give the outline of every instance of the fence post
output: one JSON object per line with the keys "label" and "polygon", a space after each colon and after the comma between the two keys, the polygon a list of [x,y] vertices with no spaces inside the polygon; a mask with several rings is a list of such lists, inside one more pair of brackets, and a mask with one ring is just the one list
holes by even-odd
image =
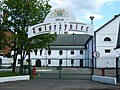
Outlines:
{"label": "fence post", "polygon": [[62,67],[61,69],[62,59],[59,59],[59,79],[61,79],[61,71]]}
{"label": "fence post", "polygon": [[102,68],[102,76],[105,76],[105,70],[106,69]]}
{"label": "fence post", "polygon": [[119,59],[120,58],[116,57],[116,79],[118,84],[119,73],[118,75],[118,63]]}

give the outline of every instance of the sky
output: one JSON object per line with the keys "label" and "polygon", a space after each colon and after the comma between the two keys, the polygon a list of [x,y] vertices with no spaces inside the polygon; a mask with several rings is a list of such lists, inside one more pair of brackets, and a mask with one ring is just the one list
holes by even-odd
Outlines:
{"label": "sky", "polygon": [[52,7],[52,9],[58,8],[61,7],[69,9],[75,16],[77,20],[77,21],[86,23],[90,23],[90,18],[88,17],[93,16],[95,17],[93,21],[94,26],[94,30],[96,30],[109,21],[113,18],[114,18],[114,15],[116,15],[120,14],[120,0],[50,0],[49,3]]}

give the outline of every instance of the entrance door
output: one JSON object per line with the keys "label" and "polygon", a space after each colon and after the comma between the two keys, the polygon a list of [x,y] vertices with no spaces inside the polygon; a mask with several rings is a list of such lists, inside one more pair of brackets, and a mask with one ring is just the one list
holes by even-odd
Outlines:
{"label": "entrance door", "polygon": [[80,67],[83,67],[83,59],[80,59]]}
{"label": "entrance door", "polygon": [[36,67],[41,67],[41,61],[42,60],[38,59],[36,61]]}

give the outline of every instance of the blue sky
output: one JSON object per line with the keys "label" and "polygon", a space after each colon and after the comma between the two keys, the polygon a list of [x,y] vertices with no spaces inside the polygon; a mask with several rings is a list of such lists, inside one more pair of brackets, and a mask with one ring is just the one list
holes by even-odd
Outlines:
{"label": "blue sky", "polygon": [[60,7],[68,8],[75,16],[77,20],[81,22],[90,23],[90,19],[89,18],[90,16],[94,16],[95,17],[94,22],[94,26],[96,31],[99,28],[114,17],[114,15],[120,14],[120,0],[50,0],[50,2],[49,2],[52,7],[52,9]]}

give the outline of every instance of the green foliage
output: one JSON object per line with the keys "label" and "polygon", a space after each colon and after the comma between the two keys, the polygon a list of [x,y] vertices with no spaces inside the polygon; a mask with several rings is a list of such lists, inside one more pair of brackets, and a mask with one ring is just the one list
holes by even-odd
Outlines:
{"label": "green foliage", "polygon": [[51,6],[48,4],[49,0],[3,0],[1,7],[1,10],[5,13],[2,18],[3,18],[2,27],[3,30],[7,30],[11,29],[14,33],[13,37],[14,41],[14,46],[15,44],[14,50],[16,50],[18,55],[19,51],[21,54],[21,60],[23,61],[25,57],[28,53],[30,51],[35,51],[40,48],[49,48],[49,43],[53,41],[54,40],[56,36],[54,35],[47,34],[34,37],[30,39],[28,39],[28,33],[27,35],[28,29],[28,27],[32,25],[39,24],[37,23],[42,23],[48,13],[49,13]]}
{"label": "green foliage", "polygon": [[[12,27],[13,32],[14,32],[18,33],[14,35],[14,38],[16,38],[16,43],[18,52],[19,51],[21,51],[21,48],[25,50],[26,51],[30,50],[31,49],[35,50],[37,48],[47,48],[46,45],[48,46],[51,41],[55,38],[55,35],[46,34],[46,35],[37,36],[29,40],[27,35],[28,27],[35,24],[42,23],[46,16],[50,10],[51,6],[48,3],[49,0],[38,0],[40,1],[36,0],[4,0],[2,7],[2,10],[6,12],[7,12],[8,16],[6,17],[11,19],[7,19],[9,20],[2,23],[4,27],[2,28],[7,29],[9,28],[10,30]],[[28,42],[32,42],[30,41],[34,41],[36,42],[31,44],[33,45],[28,45]]]}

